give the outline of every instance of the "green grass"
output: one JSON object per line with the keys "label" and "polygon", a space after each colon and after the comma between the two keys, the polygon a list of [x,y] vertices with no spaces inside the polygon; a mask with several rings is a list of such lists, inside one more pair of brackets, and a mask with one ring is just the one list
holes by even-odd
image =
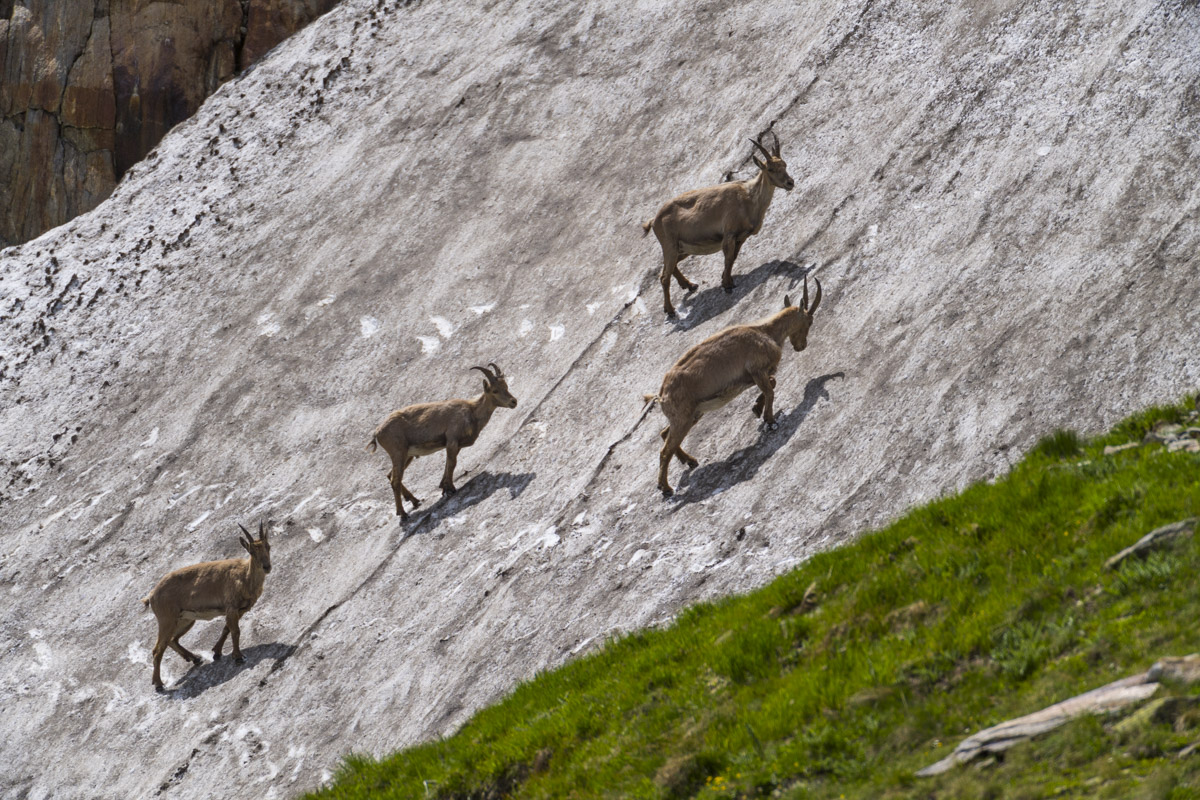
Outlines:
{"label": "green grass", "polygon": [[1199,541],[1190,540],[1109,573],[1103,561],[1153,528],[1200,512],[1200,457],[1152,445],[1103,456],[1103,446],[1138,439],[1160,420],[1183,421],[1192,404],[1147,410],[1091,442],[1065,430],[1044,439],[1007,476],[913,511],[887,528],[822,554],[754,593],[686,609],[668,629],[637,632],[609,643],[600,651],[522,684],[505,700],[478,713],[456,735],[375,760],[349,757],[331,787],[311,797],[334,798],[585,798],[809,798],[1200,797],[1200,756],[1176,760],[1174,753],[1200,736],[1200,712],[1130,733],[1113,730],[1114,719],[1084,719],[1009,751],[1004,761],[982,768],[967,766],[930,780],[913,777],[915,771],[941,758],[967,734],[1146,668],[1156,657],[1200,651]]}

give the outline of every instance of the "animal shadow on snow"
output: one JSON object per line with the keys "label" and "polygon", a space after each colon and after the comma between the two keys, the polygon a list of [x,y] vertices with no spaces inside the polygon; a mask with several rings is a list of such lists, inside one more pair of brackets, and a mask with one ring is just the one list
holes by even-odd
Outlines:
{"label": "animal shadow on snow", "polygon": [[[770,430],[760,423],[758,440],[722,460],[703,464],[693,470],[685,470],[677,482],[674,511],[686,504],[702,500],[754,477],[761,466],[792,438],[804,420],[820,400],[831,400],[825,384],[835,378],[845,378],[841,371],[810,379],[806,385],[803,398],[799,404],[786,413],[776,413],[777,430]],[[757,397],[757,391],[746,391],[732,406],[738,405],[737,413],[749,413],[750,402],[740,403],[741,397],[750,398]]]}
{"label": "animal shadow on snow", "polygon": [[[748,273],[738,274],[735,267],[734,277],[735,285],[733,293],[727,296],[720,284],[720,271],[716,273],[715,282],[692,295],[683,295],[681,300],[676,302],[677,308],[687,311],[687,318],[681,316],[669,321],[677,332],[686,332],[700,325],[732,307],[773,275],[779,274],[793,276],[793,284],[798,284],[815,266],[805,267],[788,260],[773,260],[760,265]],[[782,295],[774,299],[771,307],[752,314],[740,322],[750,322],[782,308]],[[683,290],[672,280],[672,297],[678,299]],[[680,262],[681,269],[696,257]],[[689,279],[699,283],[694,274]]]}
{"label": "animal shadow on snow", "polygon": [[432,503],[426,511],[424,505],[414,512],[410,512],[412,526],[408,535],[413,535],[426,526],[435,523],[445,516],[455,514],[481,502],[500,490],[508,490],[508,499],[512,500],[520,496],[536,477],[537,472],[519,473],[496,473],[486,470],[479,473],[460,486],[454,495],[441,497]]}
{"label": "animal shadow on snow", "polygon": [[[204,661],[200,664],[192,666],[167,692],[168,696],[181,699],[191,699],[214,687],[225,683],[244,671],[251,670],[261,662],[270,660],[280,664],[294,653],[297,646],[281,643],[258,644],[242,648],[244,663],[236,663],[229,651],[229,644],[227,640],[223,657],[218,661]],[[199,647],[199,641],[186,643],[189,649],[197,653],[211,656],[211,643],[207,652]],[[173,651],[168,650],[163,658],[178,657]],[[220,627],[211,625],[211,631],[219,633]]]}

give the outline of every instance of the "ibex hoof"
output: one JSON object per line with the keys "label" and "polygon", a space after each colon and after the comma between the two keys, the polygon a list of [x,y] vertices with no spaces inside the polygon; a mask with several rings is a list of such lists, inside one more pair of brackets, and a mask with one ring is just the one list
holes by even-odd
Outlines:
{"label": "ibex hoof", "polygon": [[699,466],[698,461],[694,458],[690,458],[686,462],[689,468],[695,468]]}
{"label": "ibex hoof", "polygon": [[670,319],[674,319],[678,316],[676,312],[673,308],[665,310],[666,316]]}
{"label": "ibex hoof", "polygon": [[412,498],[411,502],[414,508],[420,507],[421,503],[420,499]]}
{"label": "ibex hoof", "polygon": [[694,292],[698,289],[698,285],[695,283],[689,283],[686,287],[688,293]]}
{"label": "ibex hoof", "polygon": [[161,693],[165,692],[164,686],[160,683],[155,683],[154,688],[156,692]]}
{"label": "ibex hoof", "polygon": [[222,657],[222,653],[218,651],[214,651],[213,656],[213,662],[220,661]]}
{"label": "ibex hoof", "polygon": [[238,664],[245,664],[245,658],[241,654],[234,656],[234,661]]}
{"label": "ibex hoof", "polygon": [[723,285],[722,288],[726,294],[732,294],[734,287],[733,283],[728,285]]}
{"label": "ibex hoof", "polygon": [[664,497],[669,497],[673,496],[674,492],[672,488],[668,486],[669,487],[659,487]]}
{"label": "ibex hoof", "polygon": [[190,660],[192,664],[196,665],[200,665],[202,662],[202,658],[195,654]]}
{"label": "ibex hoof", "polygon": [[766,427],[770,430],[774,431],[778,429],[778,423],[773,421],[768,423],[767,423]]}

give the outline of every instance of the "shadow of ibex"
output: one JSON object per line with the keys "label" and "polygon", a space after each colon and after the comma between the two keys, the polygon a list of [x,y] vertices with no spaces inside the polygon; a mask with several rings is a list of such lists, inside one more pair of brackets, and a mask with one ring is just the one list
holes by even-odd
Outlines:
{"label": "shadow of ibex", "polygon": [[764,463],[790,440],[805,419],[819,401],[831,399],[825,384],[835,378],[845,378],[841,371],[810,379],[806,385],[804,395],[800,403],[788,412],[776,415],[777,429],[771,430],[760,426],[758,439],[752,444],[738,450],[725,459],[705,464],[684,473],[677,484],[673,511],[687,504],[708,498],[721,491],[753,478]]}

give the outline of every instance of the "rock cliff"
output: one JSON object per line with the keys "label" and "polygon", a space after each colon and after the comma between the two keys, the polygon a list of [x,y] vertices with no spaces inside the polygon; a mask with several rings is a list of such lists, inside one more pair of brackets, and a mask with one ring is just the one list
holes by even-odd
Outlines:
{"label": "rock cliff", "polygon": [[208,95],[283,39],[329,9],[336,0],[191,0],[169,3],[140,0],[97,0],[86,4],[34,0],[0,1],[0,245],[22,242],[95,207],[110,194],[125,170],[145,156],[174,125],[194,113]]}
{"label": "rock cliff", "polygon": [[[669,619],[683,604],[748,587],[919,502],[999,472],[1038,437],[1062,423],[1099,429],[1145,404],[1173,399],[1199,385],[1200,13],[1191,3],[992,3],[867,0],[801,5],[773,0],[635,5],[613,2],[404,3],[348,0],[218,89],[93,211],[0,256],[1,593],[0,693],[5,711],[0,797],[287,796],[319,782],[346,752],[379,752],[448,731],[522,679],[595,646],[612,633]],[[785,352],[776,390],[777,431],[760,431],[747,395],[696,426],[687,447],[701,462],[665,501],[654,487],[662,415],[641,402],[685,348],[722,327],[773,312],[810,270],[826,290],[804,353]],[[749,171],[750,137],[774,125],[797,189],[777,194],[762,231],[741,249],[732,296],[720,291],[717,255],[683,263],[700,292],[676,299],[680,320],[661,317],[657,246],[639,227],[672,194]],[[259,603],[241,622],[247,665],[163,661],[168,694],[149,687],[154,623],[137,600],[171,567],[238,554],[235,523],[271,525],[274,567]],[[459,461],[459,495],[439,501],[440,455],[415,462],[405,481],[425,503],[407,528],[395,520],[383,455],[363,452],[374,426],[393,407],[477,392],[473,363],[500,362],[520,406],[500,411]],[[220,631],[207,623],[188,636],[202,654]]]}

